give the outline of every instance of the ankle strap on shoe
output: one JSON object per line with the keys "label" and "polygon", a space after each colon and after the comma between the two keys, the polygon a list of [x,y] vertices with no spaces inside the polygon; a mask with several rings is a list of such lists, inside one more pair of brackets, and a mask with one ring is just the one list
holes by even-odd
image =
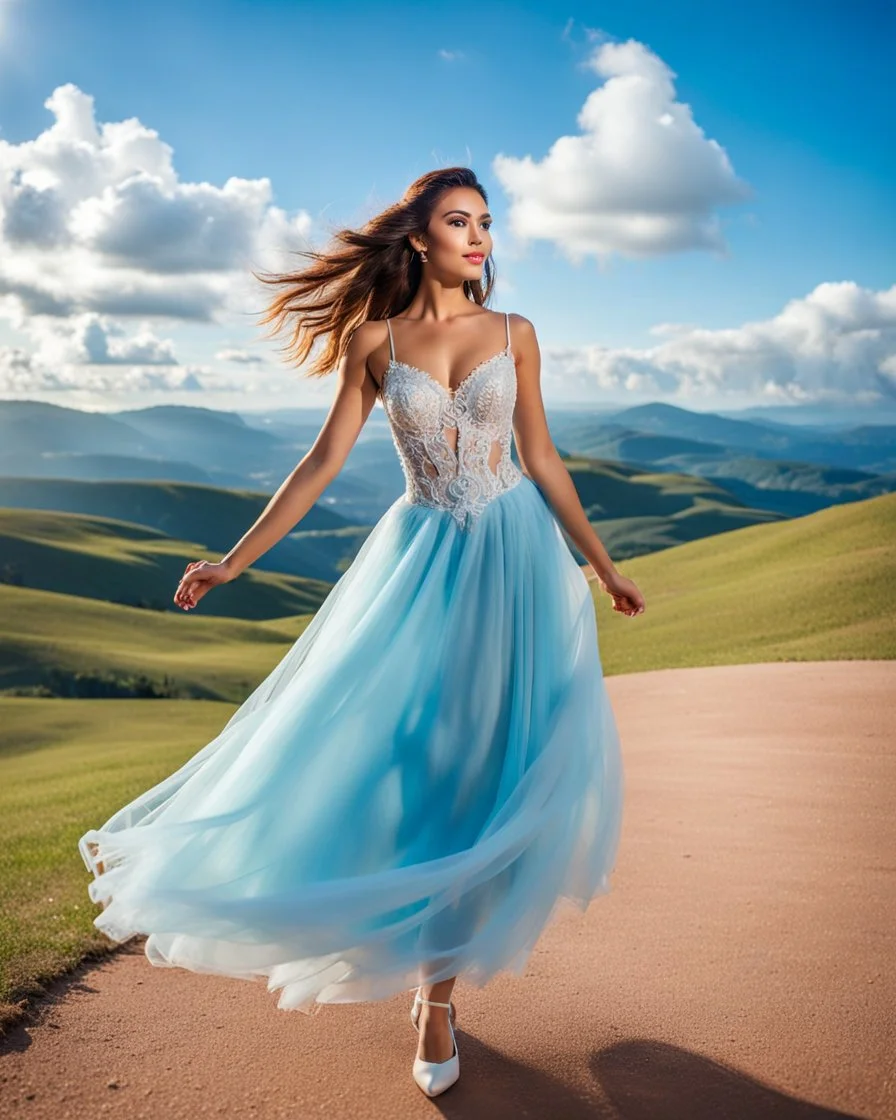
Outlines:
{"label": "ankle strap on shoe", "polygon": [[437,1006],[451,1009],[451,1003],[441,1002],[429,1000],[424,998],[418,994],[415,997],[415,1002],[426,1004],[432,1006]]}

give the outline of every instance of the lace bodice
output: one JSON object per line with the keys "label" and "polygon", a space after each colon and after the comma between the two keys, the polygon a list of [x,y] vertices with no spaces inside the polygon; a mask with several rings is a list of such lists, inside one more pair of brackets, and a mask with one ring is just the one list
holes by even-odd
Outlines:
{"label": "lace bodice", "polygon": [[391,358],[383,379],[382,400],[406,480],[406,499],[411,502],[449,511],[463,530],[472,529],[479,515],[491,500],[518,484],[523,476],[510,457],[513,412],[516,398],[516,370],[510,344],[509,317],[505,315],[507,346],[472,369],[453,391],[447,388],[425,371],[395,359],[391,326],[387,320]]}

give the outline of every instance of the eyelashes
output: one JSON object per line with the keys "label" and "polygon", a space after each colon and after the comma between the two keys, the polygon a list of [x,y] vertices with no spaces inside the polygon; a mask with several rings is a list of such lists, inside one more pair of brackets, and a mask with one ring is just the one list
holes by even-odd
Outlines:
{"label": "eyelashes", "polygon": [[[491,221],[487,221],[482,223],[482,228],[487,231],[491,230],[492,223]],[[457,222],[464,224],[466,224],[464,218],[449,219],[449,224],[454,224]]]}

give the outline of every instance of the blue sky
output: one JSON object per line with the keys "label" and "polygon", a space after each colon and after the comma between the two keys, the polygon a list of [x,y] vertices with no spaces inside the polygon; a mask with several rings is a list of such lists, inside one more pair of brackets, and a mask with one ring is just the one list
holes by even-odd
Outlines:
{"label": "blue sky", "polygon": [[[492,306],[529,316],[542,342],[546,401],[602,404],[664,399],[696,408],[785,403],[887,405],[896,395],[896,269],[894,86],[890,76],[895,10],[885,3],[710,4],[399,5],[228,2],[137,5],[49,0],[0,0],[0,172],[6,179],[4,264],[0,260],[0,393],[101,408],[166,400],[244,408],[246,395],[269,404],[326,404],[334,383],[310,384],[284,368],[250,322],[253,290],[242,285],[239,260],[196,261],[175,271],[158,265],[158,241],[141,247],[156,221],[180,221],[197,184],[207,184],[212,206],[239,207],[252,254],[275,252],[297,230],[317,241],[334,225],[359,224],[430,167],[472,165],[490,193],[500,285]],[[174,178],[132,152],[117,181],[115,140],[89,155],[101,169],[88,197],[76,190],[78,135],[67,135],[46,159],[32,145],[55,121],[45,102],[59,89],[54,112],[80,120],[91,100],[96,124],[135,120],[171,149]],[[166,206],[129,211],[127,275],[120,271],[122,234],[109,202],[135,168],[157,178]],[[582,184],[582,206],[571,226],[555,207],[557,185],[566,173]],[[247,187],[236,203],[221,193],[230,178],[269,182],[268,193]],[[33,233],[51,202],[59,237]],[[549,154],[560,137],[574,138],[569,165]],[[134,281],[130,305],[107,296]],[[171,307],[156,297],[140,304],[139,291],[171,293]],[[588,98],[593,106],[591,130],[578,120]],[[185,312],[196,294],[207,321]],[[57,289],[43,290],[61,260]]]}

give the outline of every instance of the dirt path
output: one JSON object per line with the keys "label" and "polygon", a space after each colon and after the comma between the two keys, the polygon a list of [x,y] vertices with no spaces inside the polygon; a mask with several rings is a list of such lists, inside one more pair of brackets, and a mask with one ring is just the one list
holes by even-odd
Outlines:
{"label": "dirt path", "polygon": [[12,1032],[0,1048],[0,1115],[42,1118],[146,1117],[161,1120],[210,1116],[398,1120],[440,1116],[469,1120],[624,1118],[628,1120],[803,1120],[844,1115],[886,1120],[896,1117],[896,750],[893,727],[896,663],[860,661],[758,665],[658,671],[608,679],[625,751],[628,804],[613,893],[594,902],[584,917],[570,908],[545,932],[522,979],[501,976],[481,991],[457,984],[461,1081],[437,1101],[426,1101],[409,1076],[416,1037],[407,1016],[410,995],[377,1004],[326,1006],[314,1017],[279,1011],[264,985],[151,968],[138,945],[62,983],[31,1021]]}

